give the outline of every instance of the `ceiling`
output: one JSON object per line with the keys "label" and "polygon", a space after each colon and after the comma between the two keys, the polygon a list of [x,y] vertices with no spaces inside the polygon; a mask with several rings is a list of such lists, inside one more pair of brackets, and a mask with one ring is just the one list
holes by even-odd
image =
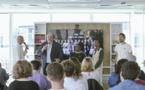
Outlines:
{"label": "ceiling", "polygon": [[74,9],[137,9],[135,10],[140,9],[145,9],[145,0],[0,0],[0,10],[7,9],[14,10],[29,9],[40,10],[44,9],[42,10],[57,9],[65,9],[69,10]]}

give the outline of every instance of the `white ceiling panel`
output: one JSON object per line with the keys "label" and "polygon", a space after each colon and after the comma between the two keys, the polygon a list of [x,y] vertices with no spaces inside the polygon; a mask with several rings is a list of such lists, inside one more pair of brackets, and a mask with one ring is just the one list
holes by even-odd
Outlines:
{"label": "white ceiling panel", "polygon": [[49,2],[46,0],[0,0],[0,4],[47,4]]}
{"label": "white ceiling panel", "polygon": [[[145,0],[0,0],[0,9],[47,9],[45,10],[50,9],[145,9]],[[123,2],[125,4],[120,4]]]}

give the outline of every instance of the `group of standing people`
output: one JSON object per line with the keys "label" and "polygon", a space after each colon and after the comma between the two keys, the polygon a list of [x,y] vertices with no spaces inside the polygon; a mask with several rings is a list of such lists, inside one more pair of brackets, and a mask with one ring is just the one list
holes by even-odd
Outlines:
{"label": "group of standing people", "polygon": [[[49,33],[47,36],[47,41],[43,43],[42,44],[38,50],[38,55],[42,56],[41,57],[42,66],[44,70],[44,74],[46,74],[45,71],[46,66],[52,62],[56,61],[57,62],[61,62],[63,59],[63,51],[60,44],[56,42],[55,43],[54,36],[52,33]],[[104,53],[102,48],[100,47],[100,43],[101,44],[99,40],[95,40],[95,44],[96,48],[94,51],[93,55],[92,59],[93,57],[93,61],[95,68],[99,68],[101,67],[102,69],[103,63],[102,65],[103,57]],[[78,43],[75,47],[75,51],[69,55],[71,56],[69,57],[74,57],[78,58],[78,59],[81,63],[82,61],[86,56],[84,52],[82,50],[81,43]],[[98,72],[100,72],[100,74],[102,74],[102,70]]]}
{"label": "group of standing people", "polygon": [[[48,32],[46,40],[47,39],[44,43],[43,42],[37,52],[38,55],[41,56],[41,62],[43,70],[44,75],[46,75],[46,67],[50,64],[54,62],[60,63],[59,62],[63,61],[64,58],[63,57],[64,54],[62,48],[60,44],[54,40],[55,36],[51,33],[49,33]],[[102,42],[98,39],[96,39],[95,42],[95,47],[96,47],[93,52],[92,59],[89,59],[93,61],[92,62],[93,66],[98,73],[99,73],[101,77],[100,76],[100,81],[102,82],[102,78],[103,62],[104,52],[103,47],[101,47],[103,42]],[[125,36],[122,32],[121,34],[120,32],[119,37],[120,44],[116,45],[115,50],[116,54],[115,63],[117,64],[118,61],[123,58],[127,58],[130,55],[132,55],[132,50],[130,45],[125,42]],[[23,36],[19,35],[17,39],[17,44],[14,48],[14,60],[17,60],[12,62],[14,62],[14,63],[18,60],[23,60],[26,58],[24,58],[27,53],[28,47],[29,46],[25,45],[25,50],[23,50],[22,44],[24,43],[24,39]],[[72,57],[76,57],[80,62],[81,63],[86,56],[84,52],[82,51],[81,44],[79,43],[75,46],[75,50],[74,52],[70,54],[70,58]],[[102,83],[100,84],[102,85]]]}

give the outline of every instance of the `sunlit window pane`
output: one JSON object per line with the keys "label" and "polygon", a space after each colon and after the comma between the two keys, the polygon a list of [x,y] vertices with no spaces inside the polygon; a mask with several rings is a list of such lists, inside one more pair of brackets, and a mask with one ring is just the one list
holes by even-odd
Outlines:
{"label": "sunlit window pane", "polygon": [[94,14],[93,17],[93,21],[96,22],[128,22],[129,20],[129,14]]}
{"label": "sunlit window pane", "polygon": [[52,14],[52,21],[55,22],[90,22],[90,14],[75,14],[71,13],[73,14]]}
{"label": "sunlit window pane", "polygon": [[28,53],[27,53],[25,58],[27,59],[25,60],[33,60],[34,58],[34,23],[37,22],[49,22],[50,20],[50,14],[13,14],[12,21],[13,21],[12,25],[13,29],[12,27],[12,32],[13,44],[16,44],[17,43],[16,39],[18,35],[22,35],[24,38],[26,43],[29,47]]}
{"label": "sunlit window pane", "polygon": [[10,65],[10,55],[9,51],[10,53],[10,48],[8,47],[10,47],[9,43],[10,39],[9,41],[10,36],[9,38],[10,34],[9,36],[9,15],[7,14],[0,14],[0,63],[1,63],[3,68],[5,68],[7,72],[11,72],[9,71]]}

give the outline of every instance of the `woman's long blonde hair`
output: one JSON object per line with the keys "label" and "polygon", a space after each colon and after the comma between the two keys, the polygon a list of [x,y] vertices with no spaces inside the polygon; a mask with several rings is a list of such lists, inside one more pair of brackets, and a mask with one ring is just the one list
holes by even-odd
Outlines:
{"label": "woman's long blonde hair", "polygon": [[81,67],[81,71],[84,72],[89,72],[94,71],[94,67],[92,62],[92,58],[91,57],[87,57],[83,59]]}

